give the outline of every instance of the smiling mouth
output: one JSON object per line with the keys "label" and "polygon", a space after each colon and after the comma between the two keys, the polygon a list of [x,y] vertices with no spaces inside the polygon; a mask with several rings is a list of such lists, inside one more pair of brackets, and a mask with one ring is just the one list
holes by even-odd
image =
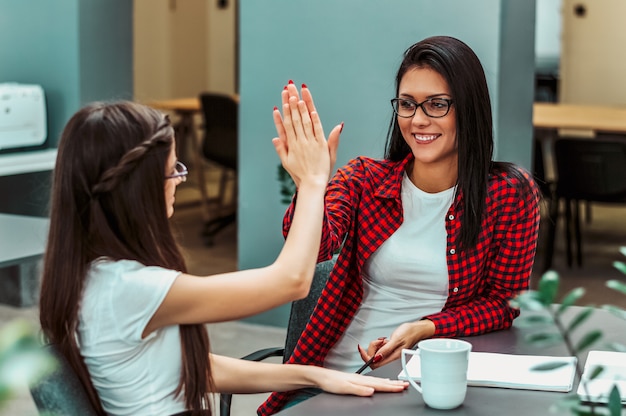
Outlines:
{"label": "smiling mouth", "polygon": [[440,136],[438,135],[425,135],[413,134],[414,139],[418,142],[423,143],[429,143],[433,141]]}

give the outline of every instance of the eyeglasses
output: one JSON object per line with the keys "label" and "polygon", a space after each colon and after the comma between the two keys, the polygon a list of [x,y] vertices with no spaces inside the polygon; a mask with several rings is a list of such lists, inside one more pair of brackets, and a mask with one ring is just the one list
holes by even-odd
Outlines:
{"label": "eyeglasses", "polygon": [[410,99],[398,98],[391,99],[392,108],[396,115],[403,118],[413,118],[419,106],[421,107],[425,115],[432,118],[440,118],[447,115],[453,102],[453,100],[445,98],[430,98],[420,103]]}
{"label": "eyeglasses", "polygon": [[182,181],[186,181],[187,176],[189,172],[187,168],[182,162],[178,161],[177,160],[175,167],[175,173],[171,175],[165,176],[165,179],[183,178],[182,179]]}

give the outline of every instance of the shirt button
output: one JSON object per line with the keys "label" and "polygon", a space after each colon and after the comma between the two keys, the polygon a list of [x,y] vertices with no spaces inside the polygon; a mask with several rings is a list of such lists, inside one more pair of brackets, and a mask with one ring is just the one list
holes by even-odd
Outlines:
{"label": "shirt button", "polygon": [[457,252],[456,251],[453,247],[453,249],[450,249],[449,253],[453,255]]}
{"label": "shirt button", "polygon": [[454,218],[454,215],[450,214],[448,218],[450,220],[454,220],[455,216]]}
{"label": "shirt button", "polygon": [[459,291],[458,287],[454,287],[456,288],[453,288],[453,292],[456,293]]}

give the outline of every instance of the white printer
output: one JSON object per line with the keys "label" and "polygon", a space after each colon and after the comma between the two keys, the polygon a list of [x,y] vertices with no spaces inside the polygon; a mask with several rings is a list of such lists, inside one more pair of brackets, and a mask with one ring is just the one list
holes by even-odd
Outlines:
{"label": "white printer", "polygon": [[43,144],[47,137],[46,104],[43,88],[38,85],[11,83],[0,83],[0,151],[9,149],[31,147]]}

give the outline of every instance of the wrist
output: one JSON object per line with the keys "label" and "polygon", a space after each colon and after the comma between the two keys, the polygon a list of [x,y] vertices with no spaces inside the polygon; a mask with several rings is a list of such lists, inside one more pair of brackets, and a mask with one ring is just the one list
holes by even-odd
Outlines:
{"label": "wrist", "polygon": [[424,339],[431,338],[435,333],[435,326],[433,322],[427,319],[423,319],[418,321],[413,322],[413,332],[414,336],[413,343],[414,346],[420,341]]}
{"label": "wrist", "polygon": [[297,190],[300,192],[305,189],[310,189],[314,190],[325,189],[328,183],[327,178],[320,176],[318,177],[311,177],[301,178],[298,184],[296,184]]}

